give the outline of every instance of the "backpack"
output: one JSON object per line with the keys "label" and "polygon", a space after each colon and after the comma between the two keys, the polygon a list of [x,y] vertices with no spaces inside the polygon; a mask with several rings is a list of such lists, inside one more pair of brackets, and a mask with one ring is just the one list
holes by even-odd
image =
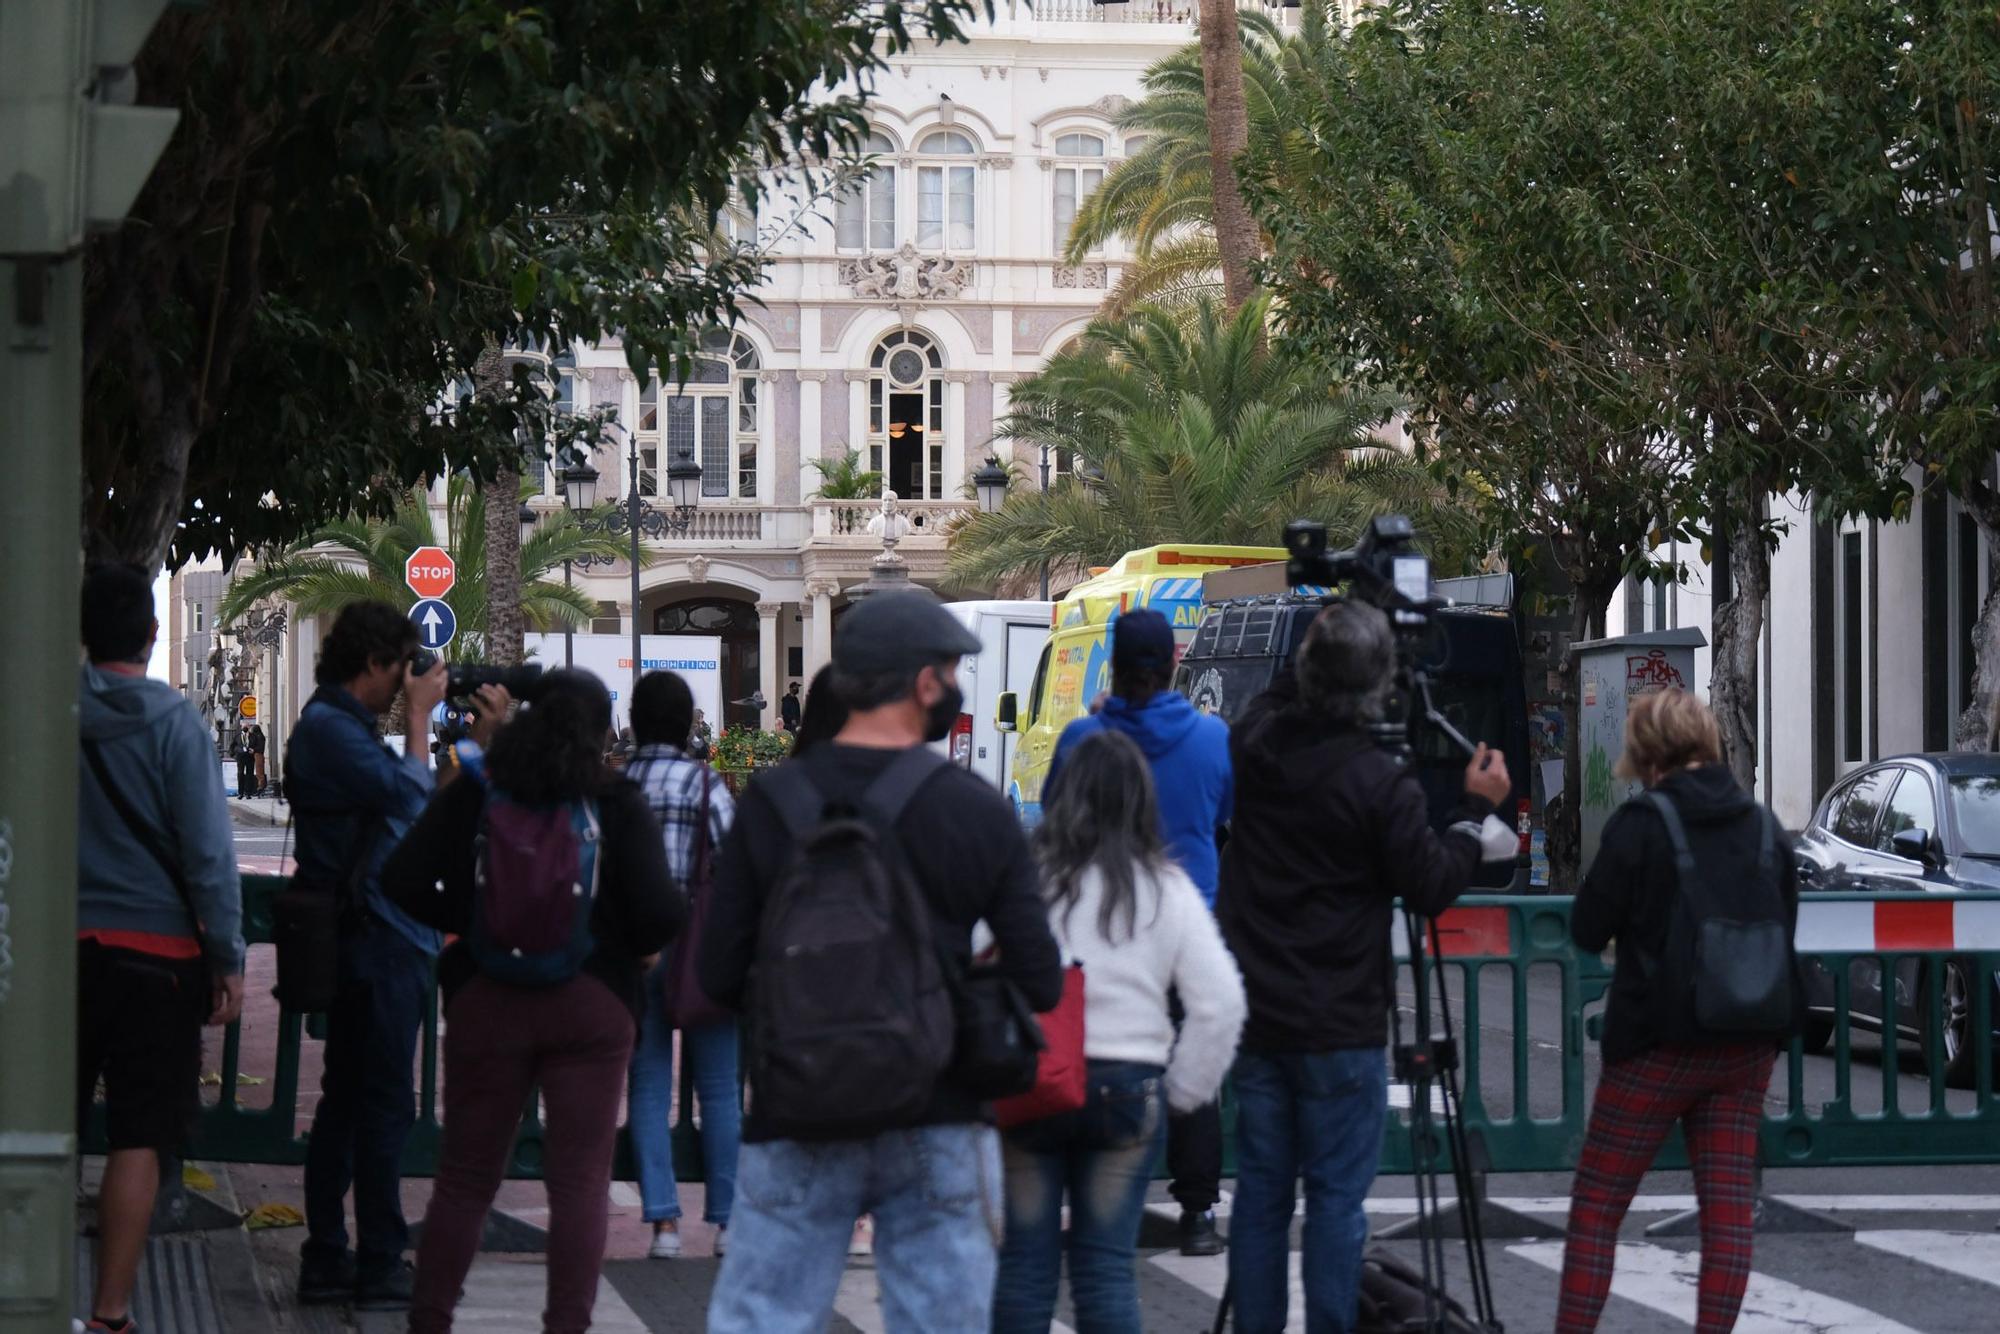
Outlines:
{"label": "backpack", "polygon": [[[1488,1328],[1477,1323],[1458,1302],[1439,1289],[1427,1289],[1421,1274],[1388,1251],[1379,1249],[1368,1253],[1363,1262],[1355,1334],[1480,1334]],[[1427,1322],[1427,1310],[1438,1317],[1436,1323]]]}
{"label": "backpack", "polygon": [[1734,899],[1722,903],[1705,893],[1676,807],[1670,797],[1656,791],[1645,795],[1664,825],[1676,864],[1677,890],[1670,912],[1666,950],[1649,971],[1668,1034],[1685,1027],[1691,1015],[1695,1038],[1729,1041],[1790,1035],[1796,1018],[1793,987],[1796,959],[1776,867],[1776,826],[1771,811],[1759,805],[1760,843],[1754,886],[1738,886]]}
{"label": "backpack", "polygon": [[601,861],[600,831],[596,803],[586,800],[543,806],[519,804],[497,789],[489,789],[475,843],[475,878],[468,946],[479,971],[493,980],[520,986],[552,986],[575,977],[596,945],[591,920]]}
{"label": "backpack", "polygon": [[760,779],[760,788],[776,806],[792,840],[790,859],[762,911],[753,966],[750,1011],[752,1058],[750,1076],[758,1118],[777,1137],[800,1139],[858,1138],[918,1122],[953,1055],[954,1013],[933,931],[931,910],[895,840],[894,824],[923,785],[948,766],[942,758],[920,746],[898,756],[861,796],[858,807],[829,802],[800,763],[787,763]]}

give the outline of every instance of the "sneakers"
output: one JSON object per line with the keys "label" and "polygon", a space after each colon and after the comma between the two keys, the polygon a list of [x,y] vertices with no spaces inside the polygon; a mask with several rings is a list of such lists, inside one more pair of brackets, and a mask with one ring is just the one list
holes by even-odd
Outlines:
{"label": "sneakers", "polygon": [[101,1317],[92,1317],[87,1323],[79,1320],[72,1319],[73,1334],[140,1334],[140,1328],[135,1320],[128,1316],[123,1324],[115,1328]]}
{"label": "sneakers", "polygon": [[682,1242],[676,1225],[670,1224],[663,1227],[656,1227],[648,1254],[649,1259],[675,1259],[682,1255]]}
{"label": "sneakers", "polygon": [[1199,1213],[1182,1212],[1178,1225],[1180,1253],[1184,1256],[1203,1257],[1221,1255],[1226,1246],[1217,1229],[1213,1210],[1207,1210]]}
{"label": "sneakers", "polygon": [[355,1261],[350,1253],[332,1259],[310,1256],[303,1256],[296,1298],[300,1305],[327,1305],[347,1302],[354,1296],[356,1284]]}
{"label": "sneakers", "polygon": [[864,1215],[856,1221],[852,1236],[848,1253],[850,1257],[861,1258],[872,1257],[874,1253],[872,1216]]}
{"label": "sneakers", "polygon": [[721,1259],[727,1254],[727,1224],[716,1226],[713,1242],[713,1252],[716,1258]]}
{"label": "sneakers", "polygon": [[405,1310],[412,1304],[414,1268],[408,1261],[398,1260],[392,1267],[358,1278],[354,1288],[354,1309],[363,1312],[380,1312]]}

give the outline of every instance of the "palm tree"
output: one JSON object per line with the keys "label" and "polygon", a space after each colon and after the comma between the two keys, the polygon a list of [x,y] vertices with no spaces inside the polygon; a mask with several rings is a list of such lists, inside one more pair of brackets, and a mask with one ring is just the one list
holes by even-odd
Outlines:
{"label": "palm tree", "polygon": [[1111,562],[1127,551],[1170,541],[1275,546],[1287,521],[1304,516],[1326,522],[1334,542],[1350,541],[1376,513],[1405,512],[1418,523],[1441,570],[1461,567],[1476,538],[1471,520],[1449,506],[1443,491],[1414,459],[1373,443],[1369,430],[1392,415],[1397,403],[1383,392],[1328,382],[1323,372],[1263,337],[1270,298],[1256,296],[1231,318],[1210,299],[1199,303],[1190,329],[1175,312],[1147,306],[1124,322],[1100,321],[1036,375],[1018,383],[999,435],[1068,450],[1078,461],[1077,474],[1043,491],[1016,491],[996,513],[971,516],[953,531],[948,572],[963,587],[994,587],[1045,562],[1066,573]]}
{"label": "palm tree", "polygon": [[[1143,76],[1144,95],[1117,117],[1121,131],[1147,137],[1143,148],[1113,169],[1080,208],[1065,246],[1068,262],[1076,263],[1114,238],[1123,238],[1136,254],[1107,303],[1113,314],[1146,302],[1190,306],[1204,296],[1223,296],[1221,255],[1215,226],[1214,177],[1201,47],[1192,43],[1157,62]],[[1237,161],[1238,172],[1260,167],[1283,181],[1291,155],[1305,146],[1302,119],[1293,111],[1295,81],[1313,66],[1316,51],[1330,38],[1324,16],[1310,9],[1298,33],[1288,35],[1264,14],[1246,10],[1239,14],[1243,60],[1243,94],[1251,159]],[[1258,232],[1256,253],[1268,252],[1268,239]]]}
{"label": "palm tree", "polygon": [[[290,603],[301,616],[335,612],[353,600],[376,599],[407,609],[418,600],[404,582],[405,563],[417,548],[437,542],[427,487],[412,486],[386,520],[344,519],[328,525],[266,558],[258,569],[233,583],[218,613],[224,623],[235,619],[257,603],[272,598]],[[622,538],[600,532],[586,532],[565,509],[548,512],[520,548],[521,615],[538,632],[585,625],[597,612],[597,602],[581,590],[541,577],[582,556],[617,557],[626,553]],[[459,661],[483,661],[488,631],[486,488],[459,474],[447,483],[445,547],[455,556],[458,578],[449,598],[460,632],[447,654]],[[524,486],[520,499],[533,492]]]}
{"label": "palm tree", "polygon": [[1261,235],[1241,190],[1238,174],[1238,159],[1248,147],[1248,129],[1237,0],[1200,0],[1199,37],[1209,131],[1213,222],[1227,308],[1232,315],[1250,301],[1255,287],[1249,266],[1261,251]]}
{"label": "palm tree", "polygon": [[828,500],[859,500],[876,499],[881,495],[882,473],[863,469],[861,451],[851,449],[843,458],[830,463],[823,460],[810,461],[809,466],[820,475],[821,483],[812,498]]}

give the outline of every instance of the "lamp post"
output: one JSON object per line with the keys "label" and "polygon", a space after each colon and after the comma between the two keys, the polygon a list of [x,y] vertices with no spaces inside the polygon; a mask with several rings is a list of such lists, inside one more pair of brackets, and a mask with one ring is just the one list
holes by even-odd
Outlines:
{"label": "lamp post", "polygon": [[[629,534],[630,546],[632,629],[632,686],[635,691],[643,669],[640,612],[640,564],[642,536],[657,539],[686,533],[691,527],[700,498],[703,469],[685,445],[678,449],[666,469],[666,489],[673,508],[665,511],[646,504],[641,494],[639,450],[635,435],[618,423],[606,423],[624,433],[627,444],[628,478],[628,505],[598,517],[588,513],[599,474],[586,463],[564,470],[565,498],[584,531]],[[586,568],[615,563],[615,557],[584,555],[574,562]]]}
{"label": "lamp post", "polygon": [[[1045,495],[1048,490],[1050,483],[1051,448],[1047,442],[1042,442],[1040,446],[1039,459],[1039,477],[1041,490]],[[1040,581],[1040,599],[1048,602],[1050,595],[1049,563],[1046,555],[1041,562]]]}
{"label": "lamp post", "polygon": [[[996,513],[1003,507],[1009,480],[1008,474],[995,456],[989,456],[984,465],[974,472],[972,479],[980,513]],[[1048,490],[1050,475],[1050,446],[1043,442],[1040,446],[1040,484],[1044,493]],[[1049,564],[1045,557],[1041,564],[1041,600],[1049,600]]]}

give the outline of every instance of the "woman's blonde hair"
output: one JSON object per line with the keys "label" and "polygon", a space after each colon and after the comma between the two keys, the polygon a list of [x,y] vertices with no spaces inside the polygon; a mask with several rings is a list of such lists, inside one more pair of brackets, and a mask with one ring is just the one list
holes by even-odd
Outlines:
{"label": "woman's blonde hair", "polygon": [[1617,777],[1640,780],[1649,774],[1662,775],[1696,764],[1719,762],[1722,757],[1718,723],[1706,704],[1681,688],[1670,688],[1633,700],[1629,706],[1622,753],[1616,765]]}

